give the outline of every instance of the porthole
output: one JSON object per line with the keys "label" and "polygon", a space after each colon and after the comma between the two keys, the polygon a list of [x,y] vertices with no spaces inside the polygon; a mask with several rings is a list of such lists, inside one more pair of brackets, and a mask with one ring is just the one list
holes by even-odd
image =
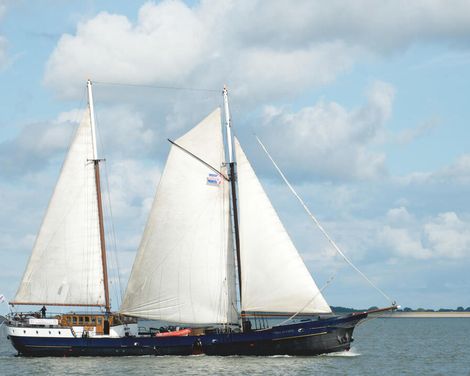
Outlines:
{"label": "porthole", "polygon": [[61,333],[61,331],[58,331],[59,336]]}
{"label": "porthole", "polygon": [[36,334],[38,334],[38,331],[36,329]]}
{"label": "porthole", "polygon": [[24,334],[26,334],[26,330],[24,330]]}

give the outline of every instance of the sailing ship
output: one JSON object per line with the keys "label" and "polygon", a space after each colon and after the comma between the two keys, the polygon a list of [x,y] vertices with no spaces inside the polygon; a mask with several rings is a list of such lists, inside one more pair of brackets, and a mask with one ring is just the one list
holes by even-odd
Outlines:
{"label": "sailing ship", "polygon": [[[354,327],[368,316],[368,312],[335,315],[317,286],[280,220],[237,139],[232,136],[227,90],[223,91],[225,119],[223,127],[221,108],[214,111],[187,133],[171,143],[169,155],[161,177],[119,312],[111,313],[109,300],[103,218],[102,211],[91,85],[88,80],[89,106],[72,143],[15,299],[11,304],[101,307],[102,311],[94,314],[69,313],[51,317],[37,317],[16,313],[9,316],[7,326],[8,336],[19,354],[28,356],[131,355],[186,355],[203,353],[209,355],[314,355],[350,349]],[[137,319],[156,320],[173,325],[154,330],[139,331]]]}

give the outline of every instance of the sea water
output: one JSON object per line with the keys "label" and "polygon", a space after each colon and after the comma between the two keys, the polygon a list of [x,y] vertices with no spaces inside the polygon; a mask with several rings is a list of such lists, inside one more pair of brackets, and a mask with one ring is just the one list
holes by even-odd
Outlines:
{"label": "sea water", "polygon": [[351,351],[313,357],[291,357],[287,356],[255,357],[238,356],[224,357],[211,357],[202,355],[185,357],[162,357],[146,356],[142,357],[96,358],[91,357],[71,358],[33,358],[15,357],[16,353],[4,336],[0,339],[0,375],[146,375],[384,375],[470,375],[470,318],[381,318],[367,321],[356,328],[354,335],[355,339]]}

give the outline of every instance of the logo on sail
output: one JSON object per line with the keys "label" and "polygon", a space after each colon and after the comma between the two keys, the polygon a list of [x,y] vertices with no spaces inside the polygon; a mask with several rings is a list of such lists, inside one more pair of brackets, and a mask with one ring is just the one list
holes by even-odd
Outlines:
{"label": "logo on sail", "polygon": [[207,177],[207,183],[208,185],[217,186],[221,184],[222,180],[221,176],[219,174],[215,173],[209,173]]}

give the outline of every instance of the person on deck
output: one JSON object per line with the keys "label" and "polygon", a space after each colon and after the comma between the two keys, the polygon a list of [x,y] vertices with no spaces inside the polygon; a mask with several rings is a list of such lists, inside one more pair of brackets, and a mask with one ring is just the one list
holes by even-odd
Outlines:
{"label": "person on deck", "polygon": [[42,314],[42,318],[45,318],[46,316],[46,312],[47,310],[45,306],[43,306],[40,311]]}

